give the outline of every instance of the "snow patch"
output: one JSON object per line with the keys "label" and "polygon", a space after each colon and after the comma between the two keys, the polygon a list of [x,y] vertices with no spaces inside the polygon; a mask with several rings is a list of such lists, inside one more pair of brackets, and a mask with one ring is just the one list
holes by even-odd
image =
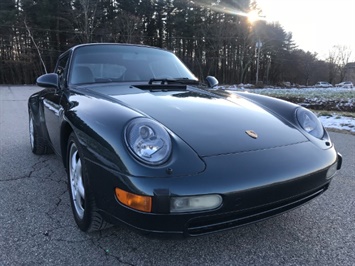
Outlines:
{"label": "snow patch", "polygon": [[320,116],[318,117],[320,121],[321,121],[325,128],[333,129],[346,130],[355,133],[355,118],[349,117],[339,116],[333,115],[335,116]]}

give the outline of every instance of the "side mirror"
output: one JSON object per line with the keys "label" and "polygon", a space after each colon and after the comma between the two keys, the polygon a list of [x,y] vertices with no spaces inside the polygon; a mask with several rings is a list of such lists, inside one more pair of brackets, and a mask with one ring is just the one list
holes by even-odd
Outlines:
{"label": "side mirror", "polygon": [[206,79],[205,79],[209,88],[214,88],[212,87],[218,86],[219,82],[214,76],[207,76]]}
{"label": "side mirror", "polygon": [[44,74],[37,78],[36,83],[38,86],[43,87],[49,87],[58,88],[59,80],[58,75],[54,73],[50,73],[48,74]]}

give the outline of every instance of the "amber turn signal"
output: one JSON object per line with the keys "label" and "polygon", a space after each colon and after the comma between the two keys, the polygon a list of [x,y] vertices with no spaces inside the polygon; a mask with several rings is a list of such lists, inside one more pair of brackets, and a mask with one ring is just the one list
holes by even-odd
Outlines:
{"label": "amber turn signal", "polygon": [[151,212],[152,208],[152,198],[148,196],[143,196],[134,194],[123,190],[116,187],[115,191],[117,199],[123,204],[133,209],[145,212]]}

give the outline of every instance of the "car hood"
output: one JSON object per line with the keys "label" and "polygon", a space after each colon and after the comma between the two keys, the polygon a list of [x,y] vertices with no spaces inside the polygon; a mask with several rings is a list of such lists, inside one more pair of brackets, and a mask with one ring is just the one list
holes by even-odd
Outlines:
{"label": "car hood", "polygon": [[[201,156],[210,156],[268,149],[308,141],[306,137],[293,127],[286,124],[259,106],[237,95],[232,94],[227,98],[216,95],[208,91],[187,86],[185,90],[143,90],[132,86],[123,90],[108,86],[100,88],[100,92],[110,97],[124,105],[155,119],[187,143]],[[256,133],[258,137],[252,136],[251,131]],[[114,93],[119,90],[120,94]]]}

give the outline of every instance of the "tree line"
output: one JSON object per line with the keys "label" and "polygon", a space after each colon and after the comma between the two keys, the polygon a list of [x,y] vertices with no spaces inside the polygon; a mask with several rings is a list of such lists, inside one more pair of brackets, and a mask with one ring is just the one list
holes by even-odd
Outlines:
{"label": "tree line", "polygon": [[253,9],[262,14],[256,3],[249,0],[201,0],[197,1],[183,0],[1,0],[0,7],[0,84],[33,84],[38,76],[44,73],[53,71],[58,56],[67,49],[77,44],[92,42],[112,42],[144,44],[164,48],[172,51],[202,80],[208,75],[216,76],[222,84],[256,83],[265,84],[277,84],[286,81],[296,84],[310,85],[320,80],[324,80],[333,83],[340,82],[344,74],[344,67],[349,59],[350,54],[346,47],[336,47],[325,61],[317,59],[317,54],[304,51],[297,48],[291,34],[285,31],[279,23],[268,23],[263,20],[251,23],[245,15]]}

